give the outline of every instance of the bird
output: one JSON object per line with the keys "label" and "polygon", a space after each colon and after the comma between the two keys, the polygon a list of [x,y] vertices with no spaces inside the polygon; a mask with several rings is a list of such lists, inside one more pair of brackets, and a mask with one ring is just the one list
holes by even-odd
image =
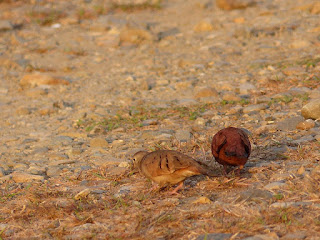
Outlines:
{"label": "bird", "polygon": [[223,165],[225,176],[227,173],[227,166],[238,166],[238,175],[240,175],[240,171],[242,170],[250,155],[251,151],[251,144],[247,134],[245,130],[243,129],[233,127],[229,127],[221,130],[217,132],[214,136],[212,140],[211,149],[213,155],[215,159],[219,164]]}
{"label": "bird", "polygon": [[197,161],[191,157],[177,151],[171,150],[158,150],[153,152],[141,151],[138,152],[133,155],[133,167],[138,169],[143,175],[159,185],[160,189],[165,186],[179,184],[170,194],[178,194],[177,191],[183,187],[183,181],[187,178],[196,175],[204,175],[213,176],[209,170],[204,167]]}

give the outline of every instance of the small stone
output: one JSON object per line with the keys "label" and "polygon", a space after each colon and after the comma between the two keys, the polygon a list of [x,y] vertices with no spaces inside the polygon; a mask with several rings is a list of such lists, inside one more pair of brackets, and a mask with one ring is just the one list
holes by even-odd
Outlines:
{"label": "small stone", "polygon": [[37,166],[30,166],[27,170],[28,173],[35,175],[44,175],[46,173],[46,169],[45,167]]}
{"label": "small stone", "polygon": [[297,75],[298,75],[305,72],[305,68],[299,66],[297,67],[288,67],[282,70],[283,73],[288,76]]}
{"label": "small stone", "polygon": [[11,175],[6,175],[2,177],[0,177],[0,183],[3,183],[8,181],[12,179],[12,175],[10,174]]}
{"label": "small stone", "polygon": [[5,175],[5,173],[4,168],[0,167],[0,177],[6,176]]}
{"label": "small stone", "polygon": [[25,107],[22,106],[20,107],[17,109],[16,108],[16,113],[19,115],[27,115],[31,113],[30,109],[29,109]]}
{"label": "small stone", "polygon": [[261,96],[257,98],[257,102],[258,104],[261,103],[269,103],[272,99],[269,97],[265,96]]}
{"label": "small stone", "polygon": [[304,118],[300,116],[297,116],[293,117],[286,119],[282,121],[277,124],[277,129],[283,131],[291,131],[296,129],[297,124],[303,121],[304,119]]}
{"label": "small stone", "polygon": [[121,186],[117,193],[113,196],[117,197],[122,197],[128,194],[132,191],[133,187],[134,186],[124,185],[126,186]]}
{"label": "small stone", "polygon": [[6,20],[0,20],[0,32],[3,31],[8,31],[13,29],[13,26],[10,21]]}
{"label": "small stone", "polygon": [[304,40],[296,40],[292,42],[290,46],[291,48],[296,49],[305,48],[311,45],[310,41]]}
{"label": "small stone", "polygon": [[146,119],[148,120],[144,120],[142,123],[143,126],[155,125],[159,124],[158,123],[157,119]]}
{"label": "small stone", "polygon": [[246,238],[242,238],[242,240],[279,240],[279,238],[275,232],[272,232],[268,234],[260,234],[250,237]]}
{"label": "small stone", "polygon": [[232,107],[228,110],[226,111],[226,115],[238,114],[239,113],[243,110],[243,107],[239,105]]}
{"label": "small stone", "polygon": [[175,134],[176,139],[181,142],[187,142],[191,139],[191,135],[190,131],[186,130],[177,130]]}
{"label": "small stone", "polygon": [[120,159],[116,158],[109,154],[105,154],[96,158],[91,158],[90,161],[93,164],[100,167],[104,167],[112,165],[118,166],[122,161],[123,163],[123,159]]}
{"label": "small stone", "polygon": [[256,90],[256,87],[252,84],[248,83],[244,83],[239,86],[239,91],[241,95],[248,94],[249,94]]}
{"label": "small stone", "polygon": [[99,148],[105,148],[109,147],[109,143],[107,142],[105,138],[93,138],[95,139],[91,139],[90,142],[90,147]]}
{"label": "small stone", "polygon": [[297,171],[298,174],[302,175],[305,171],[305,170],[304,166],[301,166]]}
{"label": "small stone", "polygon": [[69,81],[59,78],[52,77],[52,76],[40,73],[31,73],[33,74],[28,74],[24,75],[20,81],[20,85],[23,87],[34,87],[44,85],[69,85],[70,83]]}
{"label": "small stone", "polygon": [[257,202],[268,201],[272,199],[273,198],[273,194],[270,192],[266,190],[256,189],[249,189],[249,190],[242,192],[241,191],[239,198],[235,201],[238,202],[244,202],[242,201],[251,202]]}
{"label": "small stone", "polygon": [[210,240],[229,240],[233,234],[225,233],[209,233],[201,235],[200,235],[195,239],[198,240],[205,240],[203,239]]}
{"label": "small stone", "polygon": [[212,201],[208,198],[204,196],[202,196],[200,197],[191,203],[194,204],[210,204],[211,202]]}
{"label": "small stone", "polygon": [[87,188],[87,189],[82,190],[82,191],[75,195],[74,199],[76,200],[80,200],[87,197],[91,192],[91,190]]}
{"label": "small stone", "polygon": [[241,24],[245,22],[247,20],[243,17],[238,17],[234,19],[233,22],[239,24]]}
{"label": "small stone", "polygon": [[198,101],[197,101],[193,99],[188,99],[189,98],[185,99],[179,99],[177,105],[180,106],[186,107],[198,104]]}
{"label": "small stone", "polygon": [[250,105],[243,108],[243,113],[249,113],[251,112],[264,110],[268,108],[268,105],[263,103],[260,104]]}
{"label": "small stone", "polygon": [[295,207],[302,206],[307,206],[312,204],[312,202],[276,202],[270,205],[271,208],[287,208],[291,206],[297,206]]}
{"label": "small stone", "polygon": [[46,174],[48,177],[52,177],[59,176],[62,171],[62,167],[58,166],[51,166],[47,169]]}
{"label": "small stone", "polygon": [[130,163],[126,161],[124,162],[119,162],[121,163],[117,166],[124,168],[129,168],[130,167]]}
{"label": "small stone", "polygon": [[263,187],[266,189],[271,190],[279,189],[287,184],[283,182],[278,181],[280,182],[274,182],[270,183]]}
{"label": "small stone", "polygon": [[233,102],[237,102],[241,100],[241,98],[235,94],[231,92],[228,92],[224,94],[222,98],[223,100]]}
{"label": "small stone", "polygon": [[154,36],[148,31],[143,29],[126,27],[120,32],[119,39],[119,45],[123,45],[124,43],[137,44],[141,44],[141,43],[146,41],[150,41],[154,40]]}
{"label": "small stone", "polygon": [[37,98],[41,96],[47,95],[48,93],[45,89],[39,88],[35,88],[33,89],[27,90],[25,93],[26,96],[33,98]]}
{"label": "small stone", "polygon": [[175,27],[164,31],[162,31],[157,34],[158,38],[158,40],[161,40],[168,37],[176,35],[181,32],[180,31],[178,28]]}
{"label": "small stone", "polygon": [[317,99],[310,102],[304,106],[302,107],[301,112],[302,116],[306,119],[312,119],[317,120],[315,119],[320,119],[320,99]]}
{"label": "small stone", "polygon": [[204,21],[200,21],[194,28],[194,31],[197,32],[205,32],[212,31],[214,28],[211,22],[207,20],[202,20]]}
{"label": "small stone", "polygon": [[315,138],[311,135],[307,135],[307,136],[302,137],[299,139],[295,140],[290,143],[294,144],[298,144],[296,145],[307,143],[313,141],[314,141]]}
{"label": "small stone", "polygon": [[70,145],[73,141],[74,140],[70,137],[66,136],[58,136],[54,138],[53,137],[53,142],[56,143],[61,144],[59,145],[65,146]]}
{"label": "small stone", "polygon": [[297,124],[296,128],[302,130],[308,130],[314,127],[315,127],[315,123],[312,119],[308,119],[304,121]]}
{"label": "small stone", "polygon": [[319,2],[315,2],[311,9],[310,8],[310,13],[315,14],[320,14],[320,3]]}
{"label": "small stone", "polygon": [[203,118],[200,117],[196,119],[195,122],[196,125],[203,126],[204,126],[206,122],[207,121]]}
{"label": "small stone", "polygon": [[216,97],[218,96],[218,92],[214,89],[212,88],[202,88],[195,94],[195,98],[201,98],[212,97]]}
{"label": "small stone", "polygon": [[295,231],[297,232],[289,233],[288,233],[282,237],[281,236],[281,240],[302,240],[306,238],[307,238],[307,233],[304,231]]}
{"label": "small stone", "polygon": [[224,10],[245,9],[243,8],[246,8],[252,6],[254,6],[256,4],[254,0],[216,0],[216,3],[218,7]]}
{"label": "small stone", "polygon": [[38,111],[41,116],[44,116],[53,114],[55,111],[54,109],[50,108],[41,108],[43,109],[39,109],[39,111]]}
{"label": "small stone", "polygon": [[33,150],[33,154],[37,155],[37,154],[41,155],[47,153],[49,151],[48,147],[38,147]]}
{"label": "small stone", "polygon": [[35,181],[43,181],[44,179],[44,177],[42,176],[30,174],[22,172],[14,172],[10,175],[12,176],[12,180],[16,182],[17,183],[21,183]]}

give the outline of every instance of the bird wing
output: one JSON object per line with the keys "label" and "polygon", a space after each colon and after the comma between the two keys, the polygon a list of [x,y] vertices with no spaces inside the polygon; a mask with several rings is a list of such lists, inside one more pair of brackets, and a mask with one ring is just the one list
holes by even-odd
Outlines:
{"label": "bird wing", "polygon": [[248,155],[249,156],[251,152],[251,146],[250,141],[247,134],[242,130],[240,128],[239,131],[238,131],[242,142],[244,146],[245,150]]}
{"label": "bird wing", "polygon": [[223,132],[218,132],[218,133],[214,135],[212,142],[211,149],[213,154],[215,158],[217,158],[219,157],[219,153],[223,146],[227,143],[227,139]]}

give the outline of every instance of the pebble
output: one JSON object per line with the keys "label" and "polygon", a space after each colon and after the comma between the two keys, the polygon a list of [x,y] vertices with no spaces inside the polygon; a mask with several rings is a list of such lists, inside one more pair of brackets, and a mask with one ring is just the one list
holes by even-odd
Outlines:
{"label": "pebble", "polygon": [[35,175],[45,175],[46,173],[46,167],[36,166],[30,166],[27,170],[28,173]]}
{"label": "pebble", "polygon": [[210,240],[229,240],[233,234],[227,233],[209,233],[201,235],[200,235],[195,239],[198,240],[205,240],[203,239]]}
{"label": "pebble", "polygon": [[202,196],[198,198],[191,203],[193,204],[210,204],[212,201],[208,198],[204,196]]}
{"label": "pebble", "polygon": [[212,88],[202,88],[196,92],[195,97],[196,98],[200,98],[213,97],[217,97],[218,95],[218,94],[217,90],[216,90]]}
{"label": "pebble", "polygon": [[237,202],[255,202],[268,201],[272,199],[273,198],[273,194],[270,192],[266,190],[258,189],[250,189],[246,191],[240,193],[240,195],[236,201]]}
{"label": "pebble", "polygon": [[276,202],[270,205],[271,208],[287,208],[293,206],[297,207],[301,206],[305,206],[312,205],[312,202]]}
{"label": "pebble", "polygon": [[258,104],[261,103],[269,103],[272,99],[270,97],[264,96],[260,96],[257,98],[257,102]]}
{"label": "pebble", "polygon": [[291,131],[296,129],[297,124],[298,124],[304,120],[304,118],[300,116],[294,116],[296,117],[291,117],[282,121],[277,124],[277,129],[283,131]]}
{"label": "pebble", "polygon": [[90,140],[90,147],[97,148],[107,148],[109,147],[109,143],[107,142],[105,138],[98,137],[100,138],[94,138]]}
{"label": "pebble", "polygon": [[51,166],[47,169],[46,174],[49,177],[59,176],[62,172],[62,167],[60,166]]}
{"label": "pebble", "polygon": [[187,142],[191,139],[191,135],[190,131],[186,130],[180,130],[180,129],[176,131],[175,136],[176,139],[181,142]]}
{"label": "pebble", "polygon": [[320,98],[315,100],[314,100],[308,103],[302,107],[301,112],[302,116],[306,119],[312,119],[317,120],[315,119],[320,119]]}
{"label": "pebble", "polygon": [[70,83],[69,81],[59,78],[54,77],[46,74],[38,73],[31,73],[33,74],[28,74],[24,75],[20,81],[20,85],[23,87],[34,87],[44,85],[69,85]]}
{"label": "pebble", "polygon": [[5,171],[3,167],[0,167],[0,177],[6,176],[5,175]]}
{"label": "pebble", "polygon": [[158,36],[158,40],[161,40],[171,36],[174,36],[180,33],[180,32],[179,28],[175,27],[164,31],[160,31],[157,35]]}
{"label": "pebble", "polygon": [[244,238],[241,240],[279,240],[279,239],[278,235],[274,232],[272,232],[268,234],[261,234],[255,235],[251,237]]}
{"label": "pebble", "polygon": [[140,44],[146,41],[150,41],[155,39],[155,38],[149,31],[142,29],[136,28],[126,27],[120,32],[119,39],[119,45],[122,45],[126,43],[135,44],[139,45]]}
{"label": "pebble", "polygon": [[273,182],[268,184],[265,186],[264,187],[265,189],[270,190],[276,190],[281,188],[285,186],[286,184],[285,182],[281,181],[276,181],[278,182]]}
{"label": "pebble", "polygon": [[287,235],[282,236],[281,240],[302,240],[307,238],[307,233],[304,231],[297,231],[295,232],[285,234]]}
{"label": "pebble", "polygon": [[10,21],[6,20],[0,20],[0,32],[3,31],[8,31],[13,29],[13,26]]}
{"label": "pebble", "polygon": [[237,102],[241,100],[241,99],[242,98],[237,95],[231,92],[228,92],[224,94],[223,95],[222,99],[226,101],[230,101]]}
{"label": "pebble", "polygon": [[308,119],[304,121],[297,124],[296,128],[302,130],[308,130],[314,127],[315,127],[315,123],[312,119]]}
{"label": "pebble", "polygon": [[36,181],[42,181],[44,180],[44,176],[42,176],[30,174],[23,172],[16,171],[12,173],[11,174],[12,180],[16,182],[16,183],[20,183]]}
{"label": "pebble", "polygon": [[64,146],[66,146],[70,145],[73,141],[74,140],[70,137],[66,136],[57,136],[53,138],[53,142],[56,144]]}
{"label": "pebble", "polygon": [[214,27],[210,21],[208,20],[203,20],[196,24],[195,28],[194,26],[194,31],[197,32],[208,32],[213,30],[214,28]]}
{"label": "pebble", "polygon": [[216,0],[216,3],[218,7],[224,10],[228,10],[241,9],[256,5],[254,0]]}
{"label": "pebble", "polygon": [[76,200],[80,200],[87,197],[91,192],[91,190],[87,188],[83,190],[74,196],[75,201]]}
{"label": "pebble", "polygon": [[256,104],[247,106],[243,108],[243,113],[250,113],[252,112],[264,110],[268,108],[268,105],[267,105],[263,103],[259,104]]}
{"label": "pebble", "polygon": [[291,48],[296,49],[305,48],[310,46],[311,42],[306,40],[296,40],[294,41],[290,44],[290,46]]}
{"label": "pebble", "polygon": [[248,83],[244,83],[240,85],[239,88],[239,93],[242,94],[250,94],[257,89],[256,88],[253,84]]}

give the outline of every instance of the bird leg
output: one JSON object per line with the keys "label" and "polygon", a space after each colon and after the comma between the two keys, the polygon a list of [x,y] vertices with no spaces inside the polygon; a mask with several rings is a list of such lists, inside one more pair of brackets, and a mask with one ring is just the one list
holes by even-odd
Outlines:
{"label": "bird leg", "polygon": [[238,168],[237,175],[240,176],[240,172],[244,167],[244,165],[240,165]]}
{"label": "bird leg", "polygon": [[179,190],[183,187],[183,182],[184,181],[180,182],[178,186],[172,191],[171,190],[170,195],[178,195],[179,194],[178,191]]}
{"label": "bird leg", "polygon": [[227,176],[228,172],[227,174],[227,166],[225,165],[223,165],[223,175],[226,176]]}

